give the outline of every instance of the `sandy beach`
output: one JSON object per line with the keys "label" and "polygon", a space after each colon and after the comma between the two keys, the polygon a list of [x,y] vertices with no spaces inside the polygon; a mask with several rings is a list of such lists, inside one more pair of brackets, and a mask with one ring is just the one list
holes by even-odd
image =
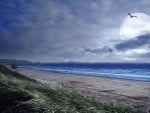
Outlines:
{"label": "sandy beach", "polygon": [[56,73],[47,71],[35,70],[20,68],[19,68],[16,70],[20,73],[25,75],[29,77],[37,80],[43,83],[50,84],[62,84],[69,88],[74,89],[81,93],[80,91],[84,92],[87,96],[96,98],[103,101],[104,102],[112,102],[120,104],[122,104],[133,107],[136,109],[138,109],[149,113],[148,111],[150,108],[150,82],[138,81],[127,80],[111,78],[101,77],[88,76],[76,75],[68,74]]}

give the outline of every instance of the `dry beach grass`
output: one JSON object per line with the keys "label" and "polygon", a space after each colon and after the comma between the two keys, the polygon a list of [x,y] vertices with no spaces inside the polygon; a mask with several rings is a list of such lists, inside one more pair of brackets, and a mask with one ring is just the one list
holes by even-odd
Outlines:
{"label": "dry beach grass", "polygon": [[22,68],[18,69],[19,72],[29,77],[37,80],[43,83],[49,84],[52,87],[62,87],[66,88],[66,90],[72,91],[80,94],[81,95],[100,100],[104,102],[105,103],[113,103],[132,107],[139,110],[139,112],[144,112],[142,111],[148,112],[148,111],[150,108],[150,82],[135,81],[129,80],[116,79],[112,78],[100,77],[86,76],[76,75],[57,73],[51,72],[38,70],[24,69],[20,69]]}
{"label": "dry beach grass", "polygon": [[[133,109],[130,107],[123,106],[119,105],[116,105],[112,103],[108,104],[109,103],[104,103],[103,104],[101,100],[96,100],[96,98],[91,97],[87,95],[85,95],[85,93],[89,94],[90,92],[81,91],[79,95],[77,91],[78,90],[70,90],[68,86],[66,86],[63,84],[55,83],[55,82],[48,84],[47,82],[46,84],[39,82],[34,79],[30,78],[19,73],[15,70],[13,70],[2,65],[0,65],[0,109],[1,113],[138,113]],[[74,81],[70,82],[73,83],[77,83]],[[144,113],[145,112],[141,112],[139,113]]]}

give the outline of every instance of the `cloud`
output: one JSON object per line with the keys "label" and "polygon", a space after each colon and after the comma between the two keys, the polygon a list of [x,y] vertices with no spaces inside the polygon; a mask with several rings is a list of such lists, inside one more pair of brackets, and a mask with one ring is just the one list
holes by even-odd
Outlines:
{"label": "cloud", "polygon": [[[117,0],[116,1],[110,0],[78,0],[74,1],[68,0],[65,1],[61,0],[31,0],[1,0],[0,7],[0,58],[16,58],[27,59],[37,61],[53,62],[56,61],[94,61],[100,62],[111,61],[118,62],[124,60],[120,59],[127,56],[123,54],[118,55],[117,52],[121,52],[128,49],[127,42],[120,42],[117,37],[120,25],[122,21],[127,15],[126,13],[129,11],[133,11],[133,9],[140,9],[148,12],[149,6],[145,7],[140,1],[136,2],[137,3]],[[143,45],[143,47],[146,42],[146,38],[138,38],[136,41],[134,40],[129,43],[130,44],[129,48],[136,48],[136,43]],[[116,41],[121,43],[116,45],[114,50],[113,46]],[[147,10],[144,9],[147,8]]]}
{"label": "cloud", "polygon": [[118,50],[125,51],[129,49],[133,49],[141,47],[145,45],[146,45],[150,44],[150,34],[144,34],[146,35],[137,36],[136,38],[128,40],[124,42],[122,42],[118,44],[115,45],[115,48]]}
{"label": "cloud", "polygon": [[89,49],[91,48],[84,49],[84,52],[88,52],[94,54],[105,54],[113,52],[113,49],[108,47],[102,47],[104,48],[93,49]]}
{"label": "cloud", "polygon": [[150,58],[150,52],[146,52],[148,53],[142,54],[139,56],[142,57]]}

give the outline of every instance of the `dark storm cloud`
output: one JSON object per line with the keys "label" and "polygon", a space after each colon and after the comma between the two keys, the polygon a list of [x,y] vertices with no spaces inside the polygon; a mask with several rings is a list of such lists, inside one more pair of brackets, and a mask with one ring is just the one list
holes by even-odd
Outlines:
{"label": "dark storm cloud", "polygon": [[91,48],[84,49],[84,52],[87,52],[95,54],[103,54],[110,53],[114,51],[112,48],[106,47],[102,47],[104,48],[94,49],[89,49]]}
{"label": "dark storm cloud", "polygon": [[123,50],[124,51],[129,49],[133,49],[144,46],[145,45],[149,45],[150,43],[150,34],[144,34],[146,35],[142,35],[137,37],[133,39],[128,40],[124,42],[122,42],[116,45],[115,48],[118,50]]}
{"label": "dark storm cloud", "polygon": [[142,57],[150,58],[150,52],[143,54],[139,55]]}
{"label": "dark storm cloud", "polygon": [[[106,61],[110,58],[104,57],[102,59],[100,54],[114,54],[114,50],[112,48],[112,41],[117,39],[113,37],[117,37],[119,28],[123,20],[127,16],[127,12],[143,11],[144,13],[150,13],[149,0],[143,0],[145,1],[137,0],[136,3],[130,0],[75,0],[77,1],[71,0],[0,0],[0,58],[7,58],[5,57],[14,58],[23,58],[31,60],[40,61],[88,61],[92,59],[94,61]],[[91,53],[87,57],[86,53]],[[90,49],[92,48],[99,48],[97,49]],[[120,48],[116,47],[118,50]],[[120,43],[121,48],[123,48],[121,45]]]}

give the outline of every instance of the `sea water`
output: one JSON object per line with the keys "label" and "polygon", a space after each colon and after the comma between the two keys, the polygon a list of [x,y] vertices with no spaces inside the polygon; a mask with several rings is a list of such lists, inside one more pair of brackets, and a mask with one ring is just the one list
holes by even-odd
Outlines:
{"label": "sea water", "polygon": [[72,74],[76,74],[86,76],[90,76],[105,77],[118,78],[123,79],[138,80],[142,81],[146,81],[150,82],[150,64],[145,63],[139,64],[141,63],[136,64],[132,63],[45,63],[41,64],[23,65],[19,67],[34,69],[39,70],[44,70],[54,72],[65,73]]}

